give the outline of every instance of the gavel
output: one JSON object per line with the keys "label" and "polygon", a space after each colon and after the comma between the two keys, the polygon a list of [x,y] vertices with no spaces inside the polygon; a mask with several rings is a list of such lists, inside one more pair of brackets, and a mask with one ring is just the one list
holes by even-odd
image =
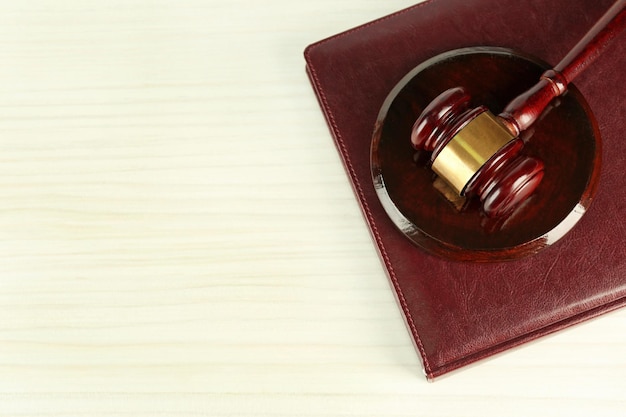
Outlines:
{"label": "gavel", "polygon": [[544,164],[540,159],[523,154],[524,142],[519,135],[536,122],[553,100],[566,92],[569,84],[601,54],[610,42],[626,25],[626,0],[618,0],[554,68],[545,71],[535,85],[509,102],[501,113],[496,116],[486,106],[470,107],[471,98],[463,87],[451,88],[438,95],[423,111],[414,123],[411,134],[411,143],[416,150],[432,152],[430,158],[432,170],[451,187],[459,196],[479,198],[484,212],[488,217],[496,218],[511,214],[535,192],[544,176]]}

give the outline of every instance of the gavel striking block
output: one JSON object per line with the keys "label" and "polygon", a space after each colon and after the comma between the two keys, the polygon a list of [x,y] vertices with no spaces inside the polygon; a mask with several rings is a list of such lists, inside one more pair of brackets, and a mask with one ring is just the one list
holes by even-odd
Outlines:
{"label": "gavel striking block", "polygon": [[435,98],[424,110],[415,122],[411,134],[411,143],[415,149],[431,152],[432,169],[460,196],[476,196],[481,200],[483,210],[488,217],[501,217],[509,214],[526,201],[536,190],[544,175],[544,162],[523,153],[524,144],[520,137],[521,133],[531,127],[553,100],[565,93],[570,82],[593,62],[626,25],[626,0],[618,0],[567,55],[552,69],[545,71],[535,85],[511,101],[498,116],[493,115],[487,107],[481,105],[474,108],[470,106],[471,98],[462,86],[448,89]]}

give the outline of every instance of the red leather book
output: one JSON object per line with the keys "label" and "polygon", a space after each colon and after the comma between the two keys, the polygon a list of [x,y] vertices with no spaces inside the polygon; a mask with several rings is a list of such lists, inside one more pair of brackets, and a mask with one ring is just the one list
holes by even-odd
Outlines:
{"label": "red leather book", "polygon": [[484,263],[456,262],[429,254],[414,245],[394,226],[377,197],[370,172],[370,145],[375,122],[383,101],[402,77],[419,64],[443,52],[460,48],[485,45],[509,48],[538,58],[554,66],[612,4],[611,0],[431,0],[310,45],[305,52],[307,70],[388,275],[423,365],[427,378],[431,379],[497,353],[623,306],[626,302],[626,185],[623,180],[626,169],[626,79],[626,36],[619,37],[588,70],[577,78],[574,84],[586,99],[596,118],[602,138],[602,170],[595,200],[583,218],[563,239],[537,254],[517,261]]}

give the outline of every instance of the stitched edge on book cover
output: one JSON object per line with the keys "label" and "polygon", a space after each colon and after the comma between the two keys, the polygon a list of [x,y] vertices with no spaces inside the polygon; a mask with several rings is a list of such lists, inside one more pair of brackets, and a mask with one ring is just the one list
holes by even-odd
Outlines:
{"label": "stitched edge on book cover", "polygon": [[319,79],[310,58],[311,49],[337,38],[342,37],[355,32],[426,5],[435,0],[428,0],[423,2],[356,27],[310,45],[306,48],[304,53],[307,64],[306,68],[331,130],[348,174],[350,176],[353,188],[361,204],[362,210],[370,227],[369,228],[377,246],[380,255],[385,265],[395,291],[396,297],[403,311],[406,322],[412,335],[421,358],[426,376],[430,379],[434,376],[418,331],[407,304],[402,290],[396,277],[394,269],[387,254],[384,243],[378,231],[375,221],[365,197],[362,187],[351,162],[341,134],[335,121],[334,116],[329,106],[324,92],[320,84]]}

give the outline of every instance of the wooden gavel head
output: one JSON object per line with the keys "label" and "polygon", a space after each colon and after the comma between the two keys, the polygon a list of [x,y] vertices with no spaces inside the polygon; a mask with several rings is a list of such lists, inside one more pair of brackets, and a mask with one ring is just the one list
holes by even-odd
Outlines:
{"label": "wooden gavel head", "polygon": [[459,195],[469,197],[476,196],[480,199],[484,212],[490,217],[501,217],[512,212],[532,195],[543,178],[544,168],[543,162],[535,158],[523,154],[523,141],[507,127],[506,120],[499,116],[495,116],[484,106],[470,108],[470,97],[463,88],[458,87],[444,91],[426,107],[413,126],[411,141],[415,149],[431,152],[432,169]]}

